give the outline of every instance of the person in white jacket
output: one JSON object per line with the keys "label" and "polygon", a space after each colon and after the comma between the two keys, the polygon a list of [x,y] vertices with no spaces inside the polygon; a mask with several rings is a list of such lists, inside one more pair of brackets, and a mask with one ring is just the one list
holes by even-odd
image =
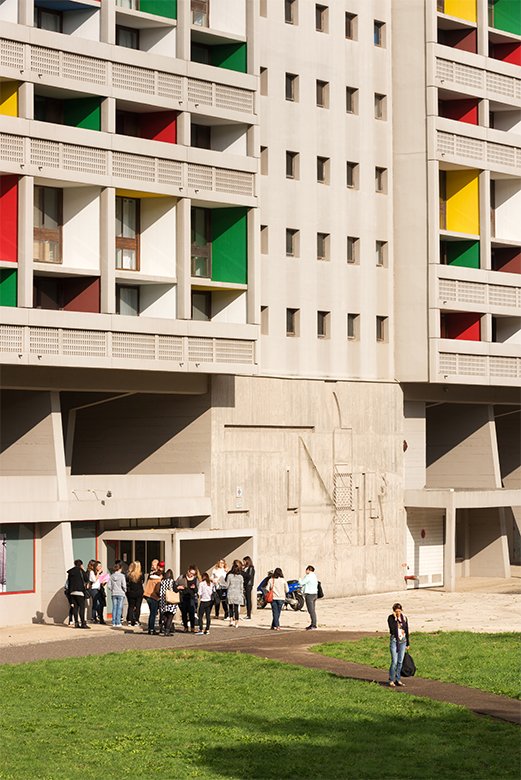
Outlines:
{"label": "person in white jacket", "polygon": [[305,576],[299,580],[299,584],[301,585],[305,599],[307,609],[310,616],[311,624],[305,628],[307,630],[317,630],[316,603],[318,592],[318,580],[313,566],[309,565],[306,569]]}
{"label": "person in white jacket", "polygon": [[273,598],[271,602],[272,612],[272,621],[271,630],[281,630],[279,625],[281,611],[286,599],[286,595],[288,592],[288,585],[281,570],[278,566],[273,572],[273,573],[267,584],[267,592],[273,591]]}

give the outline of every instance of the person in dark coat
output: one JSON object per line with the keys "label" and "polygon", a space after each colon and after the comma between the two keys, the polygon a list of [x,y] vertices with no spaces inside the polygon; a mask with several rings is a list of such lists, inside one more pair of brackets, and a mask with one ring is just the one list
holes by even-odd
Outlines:
{"label": "person in dark coat", "polygon": [[85,613],[85,602],[86,592],[89,582],[88,574],[84,571],[82,559],[76,559],[73,567],[67,571],[67,582],[66,587],[73,610],[75,628],[81,628],[86,629],[91,628],[86,624]]}
{"label": "person in dark coat", "polygon": [[247,556],[243,560],[242,574],[244,579],[244,594],[247,614],[246,619],[250,620],[252,611],[252,591],[254,586],[255,574],[255,569],[251,557]]}
{"label": "person in dark coat", "polygon": [[388,617],[388,625],[390,633],[390,642],[391,664],[389,671],[389,686],[394,687],[398,686],[403,688],[404,684],[400,679],[403,661],[406,651],[409,650],[409,634],[408,621],[402,610],[402,604],[396,603],[392,607],[393,611]]}

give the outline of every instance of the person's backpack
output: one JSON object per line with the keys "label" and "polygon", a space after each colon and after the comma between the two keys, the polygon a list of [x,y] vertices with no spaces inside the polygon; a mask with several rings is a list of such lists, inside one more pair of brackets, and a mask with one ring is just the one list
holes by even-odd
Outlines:
{"label": "person's backpack", "polygon": [[318,581],[317,586],[317,598],[319,599],[324,598],[324,592],[320,581]]}
{"label": "person's backpack", "polygon": [[406,652],[404,658],[401,671],[401,676],[406,677],[411,677],[415,675],[416,671],[416,666],[412,657],[408,652]]}

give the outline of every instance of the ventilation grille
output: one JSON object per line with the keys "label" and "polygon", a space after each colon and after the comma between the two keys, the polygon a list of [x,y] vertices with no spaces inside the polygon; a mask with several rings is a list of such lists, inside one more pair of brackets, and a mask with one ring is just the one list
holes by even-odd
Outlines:
{"label": "ventilation grille", "polygon": [[191,102],[211,106],[213,103],[213,94],[212,83],[192,78],[188,78],[187,82],[188,94],[188,100]]}
{"label": "ventilation grille", "polygon": [[504,96],[512,97],[516,97],[516,93],[518,93],[521,86],[521,80],[507,76],[491,72],[487,72],[486,77],[486,85],[488,90]]}
{"label": "ventilation grille", "polygon": [[219,168],[215,170],[215,191],[241,194],[250,196],[253,195],[253,175],[246,172],[227,170]]}
{"label": "ventilation grille", "polygon": [[250,364],[253,362],[253,345],[251,342],[235,340],[229,340],[223,339],[215,342],[215,359],[217,363]]}
{"label": "ventilation grille", "polygon": [[521,378],[521,359],[514,357],[497,357],[495,356],[490,358],[490,376],[497,377]]}
{"label": "ventilation grille", "polygon": [[188,166],[188,187],[196,189],[203,189],[209,191],[213,190],[213,169],[207,166],[200,165],[189,163]]}
{"label": "ventilation grille", "polygon": [[60,167],[60,145],[58,142],[48,141],[40,139],[31,139],[30,152],[30,159],[32,164],[44,167],[49,167],[56,168]]}
{"label": "ventilation grille", "polygon": [[496,143],[487,143],[487,160],[491,163],[497,163],[508,166],[515,167],[516,165],[516,148]]}
{"label": "ventilation grille", "polygon": [[113,152],[113,162],[112,171],[114,176],[118,176],[127,179],[134,179],[142,181],[155,181],[155,159],[137,155]]}
{"label": "ventilation grille", "polygon": [[152,95],[155,94],[155,71],[133,66],[123,65],[119,63],[113,63],[112,68],[112,82],[114,87],[130,90]]}
{"label": "ventilation grille", "polygon": [[517,99],[521,99],[521,79],[497,73],[476,68],[471,66],[440,58],[436,58],[436,77],[442,81],[449,81],[463,86],[467,86],[478,89],[485,89],[490,92],[499,95]]}
{"label": "ventilation grille", "polygon": [[253,113],[254,105],[253,92],[240,88],[217,84],[215,86],[215,107],[244,112]]}
{"label": "ventilation grille", "polygon": [[214,358],[213,341],[208,339],[202,338],[192,337],[188,339],[188,358],[190,362],[205,362],[209,363],[214,362]]}
{"label": "ventilation grille", "polygon": [[454,81],[460,84],[476,88],[482,88],[484,81],[484,72],[477,68],[459,63],[455,63],[454,70]]}
{"label": "ventilation grille", "polygon": [[0,329],[0,352],[8,352],[23,353],[23,328],[20,326],[2,325]]}
{"label": "ventilation grille", "polygon": [[183,361],[183,341],[181,337],[165,336],[159,336],[158,347],[158,359],[160,360]]}
{"label": "ventilation grille", "polygon": [[183,80],[181,77],[161,72],[158,72],[157,77],[157,95],[175,100],[182,100],[183,92]]}
{"label": "ventilation grille", "polygon": [[3,66],[20,70],[24,70],[24,45],[18,42],[5,39],[0,39],[0,64]]}
{"label": "ventilation grille", "polygon": [[440,157],[451,156],[470,159],[482,162],[488,161],[491,167],[500,165],[517,168],[521,167],[521,147],[514,147],[485,141],[442,131],[437,131],[437,153]]}
{"label": "ventilation grille", "polygon": [[513,307],[521,307],[521,288],[511,287],[496,285],[489,285],[489,302],[493,305]]}
{"label": "ventilation grille", "polygon": [[61,75],[62,77],[104,85],[107,81],[107,64],[105,61],[85,56],[64,52],[63,55]]}
{"label": "ventilation grille", "polygon": [[157,174],[159,183],[169,184],[173,186],[182,186],[182,174],[183,168],[182,163],[177,161],[163,160],[157,160]]}
{"label": "ventilation grille", "polygon": [[0,133],[0,156],[4,159],[6,159],[14,163],[23,163],[25,159],[24,148],[24,139],[18,136]]}
{"label": "ventilation grille", "polygon": [[155,359],[156,353],[155,347],[156,339],[155,335],[141,334],[114,333],[112,337],[112,353],[114,357],[131,359],[146,360],[151,360]]}
{"label": "ventilation grille", "polygon": [[439,278],[439,298],[442,304],[450,302],[480,304],[494,306],[515,308],[521,306],[521,287],[513,287],[502,285],[498,285]]}
{"label": "ventilation grille", "polygon": [[62,353],[68,356],[103,357],[107,357],[107,340],[105,332],[100,332],[84,330],[64,330],[62,340]]}
{"label": "ventilation grille", "polygon": [[438,358],[438,371],[444,378],[461,376],[478,377],[482,380],[493,377],[496,383],[498,379],[513,380],[521,379],[521,358],[505,356],[472,355],[457,353],[446,353],[440,352]]}
{"label": "ventilation grille", "polygon": [[37,327],[30,329],[29,344],[30,353],[39,354],[59,355],[60,349],[59,338],[60,334],[58,329],[50,328]]}
{"label": "ventilation grille", "polygon": [[54,50],[37,46],[32,46],[30,49],[30,64],[31,70],[41,74],[60,76],[60,53]]}
{"label": "ventilation grille", "polygon": [[63,160],[62,165],[64,169],[69,170],[102,175],[106,175],[107,171],[107,155],[105,151],[92,148],[67,144],[63,144],[62,151]]}

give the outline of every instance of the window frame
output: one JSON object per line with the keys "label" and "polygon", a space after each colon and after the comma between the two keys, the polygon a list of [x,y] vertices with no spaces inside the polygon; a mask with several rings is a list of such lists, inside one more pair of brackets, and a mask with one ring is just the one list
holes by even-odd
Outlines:
{"label": "window frame", "polygon": [[[33,261],[56,265],[63,263],[63,188],[51,187],[43,185],[34,185],[34,192],[33,227]],[[37,207],[41,216],[45,217],[45,192],[51,190],[58,193],[57,204],[57,213],[56,220],[59,226],[55,228],[45,227],[45,224],[37,225],[34,219],[34,212]],[[34,244],[38,243],[41,245],[47,242],[53,242],[57,244],[58,248],[58,260],[45,260],[34,258]],[[41,193],[42,200],[41,204],[36,204],[36,197],[37,193]]]}
{"label": "window frame", "polygon": [[374,93],[374,115],[376,120],[381,121],[387,121],[387,95],[380,93]]}
{"label": "window frame", "polygon": [[[141,312],[140,291],[139,285],[117,284],[116,287],[116,314],[123,316],[140,316]],[[121,310],[120,312],[121,304],[120,293],[122,289],[127,289],[131,290],[136,293],[137,299],[137,309],[135,314],[125,314],[121,315]]]}
{"label": "window frame", "polygon": [[[295,258],[299,258],[299,230],[294,228],[285,228],[285,253],[286,257]],[[287,248],[291,245],[291,250],[289,253]]]}
{"label": "window frame", "polygon": [[375,192],[379,194],[387,194],[388,190],[388,169],[380,166],[375,166]]}
{"label": "window frame", "polygon": [[[191,248],[190,263],[191,278],[211,279],[212,273],[212,234],[211,209],[197,206],[192,206],[190,215],[191,239],[190,250]],[[206,244],[198,244],[194,241],[196,212],[203,212]],[[197,273],[197,268],[194,262],[197,258],[201,258],[206,261],[206,273]]]}
{"label": "window frame", "polygon": [[316,159],[316,173],[317,183],[322,184],[328,185],[330,181],[330,158],[318,155]]}
{"label": "window frame", "polygon": [[[16,590],[0,590],[0,598],[15,595],[34,593],[36,592],[36,528],[34,523],[27,523],[21,522],[12,524],[12,527],[17,526],[25,526],[32,530],[32,565],[30,570],[32,574],[32,586],[30,589]],[[1,528],[6,525],[6,523],[0,524],[0,533],[3,537],[5,535]],[[7,539],[5,539],[6,549],[6,573],[7,569]],[[7,588],[7,574],[6,576],[5,584]],[[0,540],[0,544],[4,544],[4,540]]]}
{"label": "window frame", "polygon": [[300,310],[292,308],[286,308],[286,337],[294,338],[299,336],[299,320]]}
{"label": "window frame", "polygon": [[[40,6],[34,6],[34,25],[36,28],[51,32],[63,33],[63,11],[48,8],[44,8]],[[59,20],[58,30],[51,30],[48,28],[41,26],[41,19],[44,14],[55,17]]]}
{"label": "window frame", "polygon": [[[322,262],[330,260],[330,233],[317,232],[316,237],[316,252],[317,260]],[[320,247],[322,251],[322,255],[320,252]]]}
{"label": "window frame", "polygon": [[382,48],[386,48],[386,23],[382,21],[375,19],[373,25],[373,42],[375,47]]}
{"label": "window frame", "polygon": [[359,186],[359,163],[354,161],[346,161],[346,188],[354,190],[358,190]]}
{"label": "window frame", "polygon": [[383,240],[378,240],[378,238],[375,242],[376,262],[376,267],[387,267],[387,260],[388,242]]}
{"label": "window frame", "polygon": [[377,315],[376,320],[375,337],[377,343],[388,343],[388,316],[381,315]]}
{"label": "window frame", "polygon": [[359,341],[360,335],[360,313],[347,313],[347,341]]}
{"label": "window frame", "polygon": [[[115,29],[115,45],[132,50],[136,51],[140,50],[140,32],[138,28],[132,28],[121,25],[116,24]],[[119,41],[119,32],[130,32],[134,36],[136,36],[137,46],[127,46]]]}
{"label": "window frame", "polygon": [[285,154],[286,164],[286,178],[292,180],[299,180],[299,153],[290,150],[286,150]]}
{"label": "window frame", "polygon": [[[346,257],[347,264],[354,265],[359,264],[359,260],[360,252],[359,248],[360,244],[360,238],[353,236],[347,236]],[[350,246],[353,249],[350,252]]]}
{"label": "window frame", "polygon": [[[191,289],[191,319],[194,321],[200,321],[202,322],[211,321],[212,317],[212,296],[210,291],[200,290],[195,290]],[[204,299],[205,303],[205,309],[204,313],[206,318],[197,319],[193,317],[194,311],[194,294]]]}
{"label": "window frame", "polygon": [[298,74],[287,72],[285,74],[285,99],[289,102],[298,102],[298,81],[299,79]]}
{"label": "window frame", "polygon": [[320,108],[329,109],[329,82],[320,79],[316,79],[316,106]]}
{"label": "window frame", "polygon": [[329,33],[329,7],[326,5],[315,3],[315,31],[322,33]]}
{"label": "window frame", "polygon": [[[115,266],[116,270],[138,272],[140,269],[140,234],[141,212],[141,203],[139,198],[128,198],[125,196],[116,196],[116,226],[118,221],[118,200],[123,205],[124,200],[132,201],[136,204],[135,219],[135,236],[132,238],[122,236],[118,236],[116,227],[115,248]],[[122,267],[124,265],[118,265],[118,259],[117,250],[119,249],[123,250],[132,248],[135,252],[135,267],[130,269]]]}
{"label": "window frame", "polygon": [[359,111],[359,88],[354,87],[346,86],[346,113],[353,115],[358,115]]}
{"label": "window frame", "polygon": [[297,0],[284,0],[284,20],[286,24],[294,25],[298,24],[298,7]]}
{"label": "window frame", "polygon": [[354,41],[358,40],[358,15],[347,11],[345,13],[345,36],[346,40],[350,40]]}
{"label": "window frame", "polygon": [[330,339],[330,323],[331,311],[323,311],[319,310],[317,313],[316,332],[317,338],[322,339]]}
{"label": "window frame", "polygon": [[[192,25],[204,28],[209,28],[209,17],[210,5],[209,0],[191,0],[190,4],[191,20]],[[203,21],[202,23],[194,20],[194,9],[197,13],[198,10],[202,15]]]}

